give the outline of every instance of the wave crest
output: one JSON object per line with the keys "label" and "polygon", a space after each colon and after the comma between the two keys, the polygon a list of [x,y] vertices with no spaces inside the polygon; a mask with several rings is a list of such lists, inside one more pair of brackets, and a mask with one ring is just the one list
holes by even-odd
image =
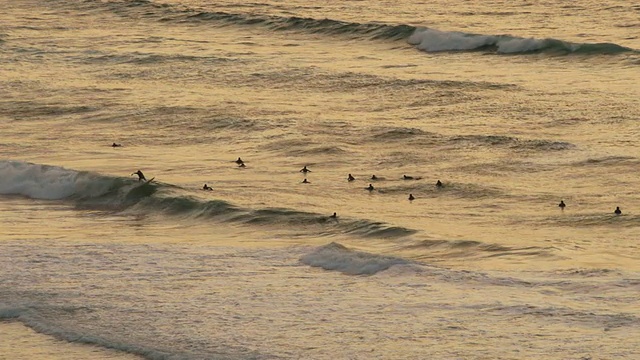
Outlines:
{"label": "wave crest", "polygon": [[406,260],[399,258],[374,254],[351,250],[338,243],[333,242],[316,249],[310,253],[301,257],[300,261],[305,264],[314,267],[319,267],[328,270],[335,270],[350,275],[372,275],[382,271],[386,270],[395,265],[404,265],[410,263]]}

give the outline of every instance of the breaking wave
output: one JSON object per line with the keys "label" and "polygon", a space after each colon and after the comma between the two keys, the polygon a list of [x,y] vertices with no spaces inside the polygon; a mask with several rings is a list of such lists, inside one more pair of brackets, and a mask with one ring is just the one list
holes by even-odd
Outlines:
{"label": "breaking wave", "polygon": [[444,31],[427,28],[417,28],[409,38],[408,42],[423,51],[429,52],[474,51],[481,51],[494,52],[498,54],[513,54],[548,53],[556,55],[576,54],[591,55],[613,55],[628,52],[637,52],[636,50],[626,47],[611,43],[576,43],[550,38],[541,39],[520,37],[507,35],[484,35],[453,31]]}
{"label": "breaking wave", "polygon": [[141,214],[161,214],[191,219],[212,219],[222,222],[241,223],[258,226],[262,225],[283,227],[325,236],[343,234],[369,238],[398,238],[415,234],[415,230],[362,219],[332,218],[326,215],[283,208],[248,209],[239,207],[223,200],[204,200],[194,196],[192,191],[170,184],[160,182],[140,183],[132,178],[125,178],[102,175],[95,173],[70,170],[61,167],[17,161],[0,161],[0,195],[16,195],[35,199],[69,201],[78,208]]}
{"label": "breaking wave", "polygon": [[328,270],[335,270],[350,275],[372,275],[382,271],[386,270],[395,265],[405,265],[410,263],[406,260],[395,257],[379,255],[370,253],[352,250],[338,243],[333,242],[316,249],[310,253],[301,257],[300,261],[305,264],[314,267],[319,267]]}

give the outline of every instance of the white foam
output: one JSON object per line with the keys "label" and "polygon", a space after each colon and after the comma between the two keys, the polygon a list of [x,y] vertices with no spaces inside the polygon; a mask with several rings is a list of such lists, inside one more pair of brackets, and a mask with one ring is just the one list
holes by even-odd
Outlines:
{"label": "white foam", "polygon": [[551,39],[541,39],[516,37],[505,35],[483,35],[452,31],[453,32],[442,31],[434,29],[422,28],[417,28],[407,41],[421,50],[428,52],[451,51],[466,51],[478,49],[487,46],[495,46],[497,53],[507,54],[524,53],[542,50],[552,46],[554,41],[570,50],[575,50],[570,44]]}
{"label": "white foam", "polygon": [[9,195],[21,195],[36,199],[42,199],[53,200],[66,198],[74,195],[87,196],[100,196],[109,190],[111,181],[97,181],[100,177],[96,175],[69,170],[61,167],[36,164],[18,161],[0,161],[0,194]]}
{"label": "white foam", "polygon": [[473,50],[485,46],[496,44],[498,37],[486,35],[474,35],[461,32],[449,32],[432,29],[421,29],[419,28],[409,37],[408,42],[411,44],[416,45],[418,49],[429,52],[450,51]]}
{"label": "white foam", "polygon": [[505,38],[497,43],[498,49],[498,53],[510,54],[511,53],[523,53],[535,51],[540,50],[546,47],[546,40],[543,40],[531,38]]}
{"label": "white foam", "polygon": [[320,267],[326,270],[335,270],[352,275],[371,275],[390,268],[395,265],[406,264],[409,262],[400,258],[378,255],[364,252],[354,251],[336,243],[331,243],[323,246],[304,256],[299,260],[303,263],[310,266]]}

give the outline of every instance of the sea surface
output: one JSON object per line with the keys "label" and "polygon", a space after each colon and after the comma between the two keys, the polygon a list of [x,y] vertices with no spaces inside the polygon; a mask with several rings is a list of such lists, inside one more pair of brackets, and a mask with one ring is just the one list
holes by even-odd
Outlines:
{"label": "sea surface", "polygon": [[[480,1],[266,0],[257,2],[186,0],[0,0],[0,359],[76,360],[307,359],[640,359],[640,5],[631,1]],[[153,182],[138,182],[137,169]]]}

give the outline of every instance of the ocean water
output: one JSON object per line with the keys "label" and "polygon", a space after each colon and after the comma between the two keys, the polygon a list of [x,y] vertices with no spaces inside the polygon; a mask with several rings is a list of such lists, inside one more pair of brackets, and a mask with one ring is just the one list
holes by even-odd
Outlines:
{"label": "ocean water", "polygon": [[[627,1],[392,1],[258,2],[175,0],[2,1],[0,17],[0,359],[640,359],[640,194],[640,145],[640,6]],[[153,182],[141,183],[131,174],[139,169]],[[233,162],[241,156],[246,168]]]}

